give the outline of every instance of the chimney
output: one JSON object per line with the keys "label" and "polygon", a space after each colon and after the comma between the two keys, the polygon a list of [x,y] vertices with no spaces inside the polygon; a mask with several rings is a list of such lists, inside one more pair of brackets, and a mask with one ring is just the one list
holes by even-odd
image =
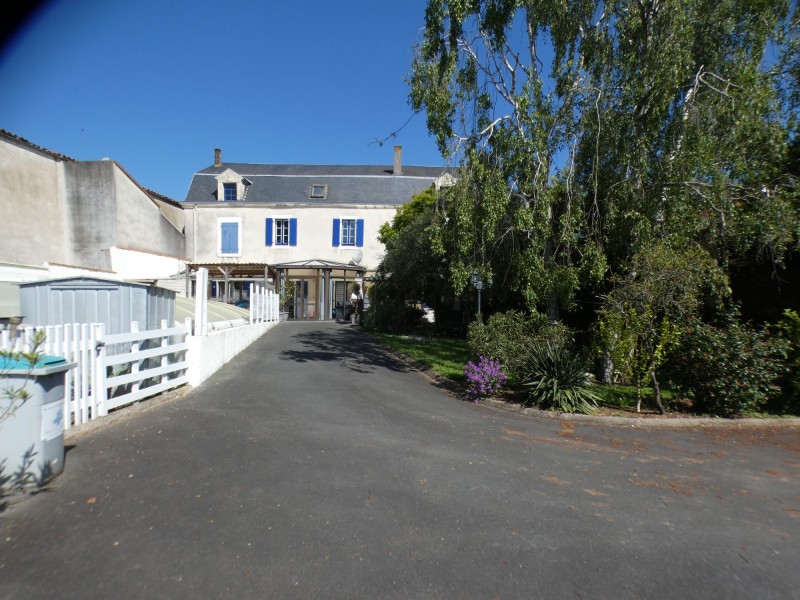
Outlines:
{"label": "chimney", "polygon": [[217,167],[221,166],[221,149],[218,148],[214,150],[214,166]]}
{"label": "chimney", "polygon": [[402,175],[402,146],[396,145],[394,148],[394,158],[393,175]]}

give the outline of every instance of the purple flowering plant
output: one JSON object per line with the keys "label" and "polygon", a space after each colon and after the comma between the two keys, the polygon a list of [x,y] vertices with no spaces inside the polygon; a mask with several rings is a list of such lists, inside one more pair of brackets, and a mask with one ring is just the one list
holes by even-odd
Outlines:
{"label": "purple flowering plant", "polygon": [[470,361],[467,364],[464,371],[468,384],[467,395],[472,398],[475,403],[481,398],[490,396],[501,388],[507,381],[507,375],[502,371],[500,362],[480,356],[477,364]]}

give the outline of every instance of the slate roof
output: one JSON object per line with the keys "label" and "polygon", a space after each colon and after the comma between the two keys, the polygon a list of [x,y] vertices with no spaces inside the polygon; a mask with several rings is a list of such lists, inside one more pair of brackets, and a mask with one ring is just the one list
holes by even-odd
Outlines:
{"label": "slate roof", "polygon": [[[330,205],[337,204],[399,205],[411,200],[412,196],[430,187],[437,178],[450,170],[444,167],[403,166],[401,175],[393,175],[391,166],[369,165],[284,165],[237,163],[223,163],[202,170],[194,174],[185,202],[192,203],[217,203],[217,181],[216,176],[229,169],[250,181],[243,204],[261,203]],[[327,185],[327,198],[310,198],[311,185]]]}

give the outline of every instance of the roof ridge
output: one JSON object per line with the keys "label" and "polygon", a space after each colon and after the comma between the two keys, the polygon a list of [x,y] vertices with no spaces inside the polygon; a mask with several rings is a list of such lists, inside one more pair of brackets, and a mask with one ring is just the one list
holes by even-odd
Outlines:
{"label": "roof ridge", "polygon": [[51,156],[59,160],[78,162],[75,158],[53,151],[33,143],[28,140],[27,139],[3,129],[0,129],[0,134],[6,137],[24,144],[34,149]]}

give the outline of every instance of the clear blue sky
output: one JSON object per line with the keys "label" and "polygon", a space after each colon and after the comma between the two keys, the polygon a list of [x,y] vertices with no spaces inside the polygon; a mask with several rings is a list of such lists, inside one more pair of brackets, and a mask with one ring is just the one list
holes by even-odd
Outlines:
{"label": "clear blue sky", "polygon": [[226,2],[202,0],[58,0],[48,3],[3,47],[0,61],[0,127],[41,146],[83,161],[108,157],[119,162],[140,184],[182,201],[194,172],[213,164],[213,148],[221,148],[225,162],[337,164],[392,164],[394,144],[403,145],[404,164],[443,165],[433,138],[426,131],[424,115],[417,115],[399,134],[381,147],[376,142],[401,127],[411,117],[405,80],[424,21],[425,0],[353,0],[333,3],[329,0]]}

